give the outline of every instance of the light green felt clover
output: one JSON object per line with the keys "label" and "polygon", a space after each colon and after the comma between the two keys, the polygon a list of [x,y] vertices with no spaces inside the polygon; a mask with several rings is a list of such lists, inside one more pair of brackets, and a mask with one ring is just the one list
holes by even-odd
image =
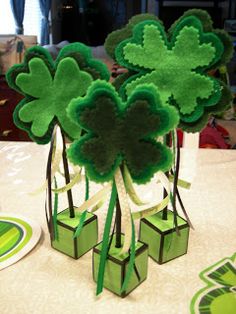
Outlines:
{"label": "light green felt clover", "polygon": [[214,64],[214,68],[216,69],[220,66],[225,66],[231,59],[233,55],[234,51],[234,49],[232,43],[232,39],[230,35],[223,29],[214,29],[213,26],[213,22],[210,15],[209,15],[207,11],[201,9],[197,9],[196,8],[185,11],[184,13],[179,19],[172,24],[168,32],[170,36],[171,36],[175,29],[176,25],[180,23],[182,20],[188,16],[194,16],[198,18],[201,22],[204,32],[212,32],[217,36],[218,36],[224,46],[224,50],[222,55],[218,62]]}
{"label": "light green felt clover", "polygon": [[108,35],[105,41],[104,46],[105,49],[107,53],[111,58],[115,59],[115,50],[117,45],[122,41],[130,37],[132,37],[132,30],[135,25],[142,21],[149,20],[154,20],[158,21],[159,20],[157,16],[152,14],[147,13],[143,13],[141,14],[135,15],[129,20],[128,24],[123,27],[123,28],[115,30],[109,34]]}
{"label": "light green felt clover", "polygon": [[84,96],[92,81],[98,78],[109,79],[109,74],[106,65],[92,57],[90,48],[80,43],[73,43],[64,47],[60,52],[55,62],[47,50],[39,46],[35,46],[27,50],[23,63],[15,65],[9,69],[6,76],[9,85],[26,97],[16,106],[13,116],[15,124],[20,128],[28,132],[29,136],[35,141],[40,144],[48,143],[51,139],[53,130],[55,124],[59,124],[63,132],[71,139],[79,137],[81,131],[80,127],[69,119],[66,113],[66,108],[71,100],[79,96]]}
{"label": "light green felt clover", "polygon": [[72,144],[68,150],[68,156],[71,162],[85,167],[88,177],[97,182],[111,181],[118,166],[124,161],[128,167],[133,180],[139,183],[144,183],[148,181],[156,171],[160,170],[164,171],[168,170],[172,163],[172,155],[170,149],[156,140],[157,136],[166,134],[178,124],[178,114],[175,108],[170,106],[162,106],[158,95],[155,86],[151,84],[139,86],[129,97],[125,104],[121,99],[111,84],[99,80],[94,82],[89,89],[85,97],[72,100],[68,107],[68,114],[71,119],[87,132],[84,136]]}
{"label": "light green felt clover", "polygon": [[37,137],[43,137],[48,130],[48,126],[56,116],[62,129],[73,138],[74,138],[80,134],[80,128],[72,122],[69,119],[66,114],[66,107],[72,98],[85,94],[89,85],[91,84],[92,80],[91,76],[87,73],[80,70],[76,62],[71,58],[62,59],[58,65],[54,78],[52,76],[48,68],[41,58],[32,58],[29,63],[29,73],[22,73],[17,76],[16,83],[25,94],[31,95],[34,99],[23,106],[19,112],[19,117],[23,122],[32,123],[31,128],[32,133]]}
{"label": "light green felt clover", "polygon": [[222,85],[218,80],[208,75],[207,71],[213,67],[220,59],[224,51],[224,46],[219,36],[211,32],[207,33],[203,31],[203,27],[200,20],[194,16],[185,16],[180,22],[175,25],[171,38],[168,38],[162,25],[156,21],[148,21],[142,22],[135,26],[132,38],[126,39],[117,46],[116,51],[116,58],[118,63],[126,67],[130,70],[136,71],[136,74],[128,78],[123,85],[120,91],[124,98],[130,95],[137,86],[144,83],[153,83],[158,89],[162,102],[172,104],[178,108],[180,115],[180,122],[186,125],[194,126],[194,130],[202,125],[202,120],[206,121],[206,111],[208,115],[211,108],[217,112],[216,104],[219,103],[222,97]]}

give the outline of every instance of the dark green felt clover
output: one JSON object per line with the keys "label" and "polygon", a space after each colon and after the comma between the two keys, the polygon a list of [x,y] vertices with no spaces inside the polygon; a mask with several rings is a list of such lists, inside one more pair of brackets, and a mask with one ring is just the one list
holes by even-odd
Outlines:
{"label": "dark green felt clover", "polygon": [[93,80],[97,78],[109,79],[109,77],[106,66],[99,61],[93,59],[89,48],[82,44],[76,43],[64,47],[61,51],[55,63],[47,50],[41,47],[34,47],[28,50],[23,64],[13,66],[7,73],[7,79],[10,86],[26,96],[17,106],[14,112],[14,122],[20,128],[26,130],[31,138],[39,144],[44,144],[49,142],[51,138],[54,125],[58,123],[65,134],[71,139],[79,137],[81,131],[80,127],[69,119],[66,113],[66,109],[71,99],[85,95]]}
{"label": "dark green felt clover", "polygon": [[136,72],[133,76],[129,77],[122,86],[120,92],[124,98],[130,95],[135,88],[140,84],[147,83],[153,83],[157,88],[163,103],[168,103],[175,106],[178,110],[180,114],[180,125],[184,130],[192,132],[199,131],[206,122],[209,113],[218,112],[224,108],[226,104],[221,102],[229,98],[229,92],[226,87],[222,85],[220,81],[208,75],[207,71],[213,68],[221,59],[224,54],[225,48],[220,36],[212,32],[204,32],[203,26],[200,20],[195,16],[185,16],[172,29],[171,38],[168,37],[161,23],[154,21],[145,21],[138,24],[134,27],[132,37],[123,41],[116,47],[116,56],[117,62],[127,68]]}
{"label": "dark green felt clover", "polygon": [[69,117],[82,128],[88,132],[78,140],[73,142],[68,151],[68,157],[72,163],[85,167],[88,177],[97,182],[103,182],[111,180],[117,167],[124,161],[127,165],[134,181],[138,183],[145,183],[152,177],[155,172],[159,170],[166,171],[172,165],[172,155],[170,149],[156,140],[157,136],[166,134],[178,124],[178,114],[175,108],[170,106],[162,106],[156,89],[153,84],[148,84],[140,86],[130,95],[124,104],[113,86],[105,81],[97,80],[90,87],[87,94],[84,98],[80,97],[71,101],[67,109]]}

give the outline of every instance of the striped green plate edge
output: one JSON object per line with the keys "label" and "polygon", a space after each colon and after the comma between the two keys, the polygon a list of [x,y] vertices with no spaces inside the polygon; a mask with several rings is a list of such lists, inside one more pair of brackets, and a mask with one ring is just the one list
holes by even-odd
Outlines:
{"label": "striped green plate edge", "polygon": [[25,233],[21,227],[15,223],[0,219],[0,259],[9,252],[15,248],[22,239]]}
{"label": "striped green plate edge", "polygon": [[12,249],[7,252],[0,257],[0,270],[1,270],[13,264],[18,261],[31,251],[38,242],[40,238],[41,234],[41,229],[39,225],[34,221],[30,220],[29,218],[23,217],[17,214],[5,213],[0,213],[0,221],[1,221],[15,225],[23,234],[20,237],[19,241],[12,248]]}

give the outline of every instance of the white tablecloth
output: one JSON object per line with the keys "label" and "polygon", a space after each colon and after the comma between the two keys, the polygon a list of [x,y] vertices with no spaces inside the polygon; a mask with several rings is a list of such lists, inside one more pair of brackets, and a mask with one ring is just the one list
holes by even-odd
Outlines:
{"label": "white tablecloth", "polygon": [[[149,259],[148,279],[123,300],[106,290],[99,297],[95,297],[96,286],[92,278],[92,255],[91,251],[78,260],[74,260],[56,251],[51,248],[45,220],[44,209],[45,193],[34,196],[28,195],[43,183],[45,176],[45,169],[48,150],[48,146],[42,146],[31,143],[1,142],[0,147],[0,208],[1,212],[18,213],[35,220],[42,226],[44,232],[40,242],[32,252],[16,264],[0,272],[0,313],[5,314],[104,313],[136,313],[181,314],[190,313],[190,303],[193,295],[205,285],[199,278],[199,272],[225,257],[230,256],[236,251],[236,150],[181,150],[181,178],[192,181],[192,185],[189,191],[181,190],[182,197],[195,229],[190,234],[188,254],[163,265],[156,264],[153,260]],[[105,209],[98,211],[100,239],[103,228],[105,213]],[[75,197],[80,197],[82,189],[77,186],[74,190]],[[150,189],[144,189],[143,196],[150,197]],[[63,199],[60,204],[63,210]]]}

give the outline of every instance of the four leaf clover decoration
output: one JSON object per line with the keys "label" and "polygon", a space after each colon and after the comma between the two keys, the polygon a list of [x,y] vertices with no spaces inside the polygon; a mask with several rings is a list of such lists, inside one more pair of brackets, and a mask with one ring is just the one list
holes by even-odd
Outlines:
{"label": "four leaf clover decoration", "polygon": [[186,16],[175,25],[170,38],[166,34],[163,25],[157,21],[145,21],[136,25],[133,30],[133,36],[121,42],[116,49],[116,56],[117,62],[135,73],[125,81],[121,89],[124,98],[130,95],[135,88],[140,84],[147,83],[153,83],[157,88],[163,103],[168,103],[175,106],[178,110],[180,115],[180,122],[184,129],[188,131],[197,130],[202,127],[203,121],[206,122],[209,112],[217,112],[222,109],[222,98],[229,99],[226,87],[218,80],[208,75],[207,71],[213,67],[222,57],[225,48],[219,36],[212,32],[204,32],[202,23],[196,16]]}
{"label": "four leaf clover decoration", "polygon": [[84,98],[80,97],[71,101],[67,110],[69,117],[82,128],[87,132],[78,140],[73,142],[68,151],[68,157],[73,164],[85,166],[86,172],[89,178],[97,182],[104,182],[112,179],[117,168],[123,161],[127,164],[131,175],[134,181],[138,183],[144,183],[151,179],[154,173],[159,170],[165,171],[170,168],[172,161],[172,155],[170,149],[156,140],[157,136],[165,134],[178,125],[178,113],[174,107],[166,106],[162,106],[159,96],[153,84],[139,86],[129,97],[126,103],[123,102],[112,85],[104,81],[96,80],[90,87],[87,94]]}
{"label": "four leaf clover decoration", "polygon": [[55,63],[48,52],[43,47],[34,47],[28,50],[24,63],[11,68],[7,74],[8,84],[26,96],[17,106],[14,113],[14,120],[17,126],[27,131],[32,139],[40,144],[44,144],[50,141],[54,125],[58,123],[63,131],[70,138],[78,138],[81,131],[80,127],[69,119],[66,113],[66,109],[72,98],[85,95],[94,78],[101,77],[109,80],[106,67],[102,62],[93,59],[89,48],[82,44],[77,43],[69,45],[62,49]]}

